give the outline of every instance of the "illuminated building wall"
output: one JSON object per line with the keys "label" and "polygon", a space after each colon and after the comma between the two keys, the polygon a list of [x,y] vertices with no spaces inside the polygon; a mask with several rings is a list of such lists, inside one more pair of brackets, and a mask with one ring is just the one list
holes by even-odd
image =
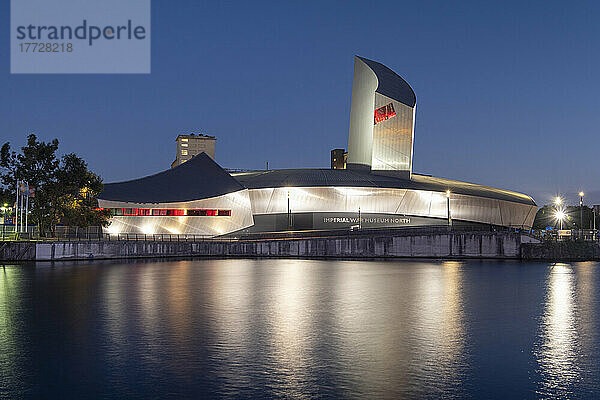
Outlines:
{"label": "illuminated building wall", "polygon": [[[162,204],[122,202],[99,200],[99,206],[103,208],[149,209],[151,214],[160,209],[171,211],[180,210],[182,215],[118,215],[111,217],[111,224],[104,232],[111,234],[171,234],[216,236],[247,229],[251,231],[271,231],[286,230],[288,226],[287,218],[288,208],[292,216],[292,229],[330,229],[348,228],[359,223],[357,218],[360,209],[363,227],[444,225],[447,218],[447,199],[445,193],[423,190],[384,188],[338,187],[279,187],[245,190],[213,198],[194,201]],[[537,209],[535,205],[454,193],[449,201],[452,220],[530,229]],[[189,214],[189,210],[216,210],[215,214],[202,216]]]}
{"label": "illuminated building wall", "polygon": [[355,57],[354,76],[352,90],[348,148],[347,165],[347,169],[370,169],[372,164],[373,132],[375,101],[374,94],[378,84],[378,80],[375,74],[359,57]]}
{"label": "illuminated building wall", "polygon": [[104,231],[110,234],[170,234],[215,236],[239,230],[254,225],[248,190],[223,169],[207,154],[203,152],[181,165],[155,174],[129,181],[106,184],[103,191],[98,197],[98,207],[111,210],[110,224]]}
{"label": "illuminated building wall", "polygon": [[[110,234],[171,234],[216,236],[246,228],[254,224],[248,190],[239,191],[211,198],[192,201],[165,203],[138,203],[106,200],[98,199],[99,207],[113,209],[134,209],[150,210],[148,215],[116,215],[111,217],[109,226],[103,230]],[[158,215],[160,210],[164,210],[166,215]],[[208,211],[203,214],[200,210]]]}
{"label": "illuminated building wall", "polygon": [[[382,113],[387,118],[377,122],[377,114],[375,114],[375,122],[373,128],[373,140],[372,161],[371,168],[374,170],[390,170],[411,171],[412,163],[414,109],[379,93],[375,93],[375,104],[376,110],[380,109],[384,109],[388,114]],[[392,109],[391,116],[387,117],[389,114],[390,109]]]}
{"label": "illuminated building wall", "polygon": [[408,84],[398,75],[380,63],[356,56],[355,61],[351,106],[350,129],[348,151],[348,169],[364,169],[398,171],[405,172],[405,177],[410,177],[412,169],[413,142],[414,136],[414,120],[416,104],[416,96]]}
{"label": "illuminated building wall", "polygon": [[[347,213],[356,217],[360,208],[362,215],[376,215],[414,217],[438,218],[437,224],[444,224],[447,217],[447,198],[444,192],[421,190],[384,188],[337,187],[285,187],[279,188],[249,189],[253,215],[286,214],[288,209],[288,192],[290,212],[295,213],[320,213],[318,217],[327,218],[327,213]],[[450,200],[450,212],[453,220],[523,228],[531,228],[538,207],[534,205],[461,194],[452,194]],[[399,221],[405,225],[423,225],[424,221],[417,218],[412,221]],[[388,226],[397,226],[396,221],[390,221]],[[344,224],[348,227],[354,224],[352,220]],[[436,221],[429,221],[430,225]],[[384,222],[381,226],[387,226]]]}

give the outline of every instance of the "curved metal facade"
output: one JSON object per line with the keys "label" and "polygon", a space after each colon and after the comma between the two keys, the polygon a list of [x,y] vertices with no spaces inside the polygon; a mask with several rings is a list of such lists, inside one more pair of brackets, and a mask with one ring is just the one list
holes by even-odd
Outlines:
{"label": "curved metal facade", "polygon": [[[309,213],[322,216],[356,215],[360,209],[363,218],[377,216],[419,217],[435,219],[441,224],[448,218],[446,193],[436,191],[392,188],[328,186],[324,187],[286,187],[246,189],[218,197],[193,201],[169,203],[137,203],[99,200],[99,206],[103,208],[178,209],[207,209],[214,208],[231,210],[231,216],[114,216],[105,232],[112,234],[126,233],[135,234],[171,234],[216,236],[251,228],[255,223],[254,217],[287,214],[289,209],[292,216]],[[534,205],[461,194],[452,194],[450,198],[450,215],[453,220],[527,229],[531,228],[537,207]],[[338,224],[337,228],[355,225],[357,219],[351,219],[344,223]],[[417,224],[422,225],[424,220],[418,220]],[[398,226],[391,221],[389,226]],[[388,226],[385,222],[378,226]]]}
{"label": "curved metal facade", "polygon": [[99,199],[99,208],[121,208],[162,209],[224,209],[232,211],[229,216],[115,216],[111,218],[111,223],[104,231],[110,234],[130,233],[135,234],[171,234],[216,236],[247,228],[254,224],[248,189],[238,191],[220,196],[200,200],[166,203],[136,203],[105,200]]}
{"label": "curved metal facade", "polygon": [[[355,61],[351,106],[350,127],[348,150],[348,168],[396,171],[404,171],[409,178],[412,170],[412,162],[416,97],[410,85],[394,72],[387,67],[377,62],[356,56]],[[387,109],[382,118],[378,118],[378,110]]]}
{"label": "curved metal facade", "polygon": [[362,168],[369,169],[372,161],[373,129],[374,108],[375,104],[374,94],[378,84],[377,75],[362,61],[356,56],[354,68],[354,77],[352,89],[350,121],[349,128],[348,156],[347,163],[349,168]]}
{"label": "curved metal facade", "polygon": [[373,126],[373,137],[371,169],[377,170],[412,171],[412,158],[413,152],[415,108],[409,106],[378,93],[375,93],[375,109],[392,104],[395,115],[390,118],[380,122]]}
{"label": "curved metal facade", "polygon": [[[311,212],[338,212],[355,213],[360,209],[362,213],[425,217],[447,219],[447,200],[446,193],[424,190],[349,187],[281,187],[277,188],[249,189],[253,215],[274,214],[285,214],[288,210],[288,193],[290,210],[292,214]],[[538,206],[502,200],[459,194],[450,194],[450,212],[452,220],[530,229]]]}

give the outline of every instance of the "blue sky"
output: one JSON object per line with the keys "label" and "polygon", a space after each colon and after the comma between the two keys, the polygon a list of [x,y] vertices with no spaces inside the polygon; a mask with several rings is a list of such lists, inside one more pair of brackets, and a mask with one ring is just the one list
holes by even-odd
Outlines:
{"label": "blue sky", "polygon": [[[4,59],[0,66],[0,139],[20,147],[30,131],[45,140],[59,138],[62,152],[74,152],[88,160],[90,167],[108,182],[139,177],[168,168],[175,155],[175,138],[179,133],[200,132],[217,136],[216,161],[228,168],[264,168],[267,159],[272,168],[329,167],[329,149],[347,145],[354,54],[380,61],[405,78],[417,93],[414,171],[531,193],[541,206],[554,193],[587,192],[586,201],[600,203],[598,156],[600,43],[600,5],[589,2],[373,2],[217,2],[152,0],[152,73],[148,75],[10,75],[9,34],[0,42]],[[0,3],[0,22],[9,32],[9,1]]]}

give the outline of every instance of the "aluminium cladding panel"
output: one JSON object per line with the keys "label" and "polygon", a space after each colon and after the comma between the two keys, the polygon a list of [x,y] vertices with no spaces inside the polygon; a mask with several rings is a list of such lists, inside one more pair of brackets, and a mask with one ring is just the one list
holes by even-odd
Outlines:
{"label": "aluminium cladding panel", "polygon": [[313,212],[343,212],[347,211],[354,212],[360,207],[364,212],[385,213],[394,213],[398,207],[405,191],[404,189],[392,189],[349,187],[292,187],[286,188],[249,189],[253,213],[258,214],[287,213],[288,209],[288,193],[289,195],[289,208],[292,213]]}
{"label": "aluminium cladding panel", "polygon": [[[288,213],[288,193],[290,213],[314,212],[357,212],[360,207],[362,213],[381,213],[439,218],[447,218],[447,199],[444,192],[406,189],[348,187],[292,187],[282,188],[249,189],[249,193],[253,215]],[[452,219],[495,225],[530,228],[532,224],[536,206],[469,195],[452,194],[450,200],[450,211]]]}
{"label": "aluminium cladding panel", "polygon": [[157,209],[161,208],[172,209],[222,209],[231,210],[231,216],[124,216],[112,217],[109,226],[103,229],[105,233],[116,234],[120,233],[143,234],[167,234],[200,235],[212,236],[225,234],[252,226],[254,222],[248,189],[242,190],[216,197],[193,201],[166,203],[135,203],[111,201],[99,199],[99,208],[142,208]]}
{"label": "aluminium cladding panel", "polygon": [[[481,222],[497,225],[505,225],[501,217],[499,200],[493,199],[456,194],[452,194],[450,198],[451,217],[454,219]],[[517,207],[518,203],[509,203]]]}
{"label": "aluminium cladding panel", "polygon": [[375,93],[375,109],[392,104],[394,109],[395,115],[386,120],[381,121],[373,126],[372,170],[392,170],[411,171],[412,163],[414,128],[414,118],[415,108],[411,107],[378,93]]}
{"label": "aluminium cladding panel", "polygon": [[518,227],[523,226],[529,229],[533,226],[533,222],[537,210],[537,206],[525,205],[520,204],[516,205],[513,203],[506,201],[498,200],[502,217],[503,225]]}
{"label": "aluminium cladding panel", "polygon": [[357,57],[355,57],[353,85],[352,88],[350,120],[347,165],[358,165],[370,167],[372,160],[373,132],[373,127],[375,104],[374,93],[378,86],[378,80],[375,74],[370,67]]}

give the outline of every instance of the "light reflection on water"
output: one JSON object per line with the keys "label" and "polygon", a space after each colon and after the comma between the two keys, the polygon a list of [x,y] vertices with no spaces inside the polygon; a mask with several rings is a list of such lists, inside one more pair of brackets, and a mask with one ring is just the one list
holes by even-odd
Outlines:
{"label": "light reflection on water", "polygon": [[594,270],[595,263],[586,263],[570,264],[558,263],[551,266],[547,282],[546,299],[541,324],[541,335],[535,350],[540,373],[542,377],[538,393],[545,398],[568,398],[579,397],[583,394],[582,387],[592,392],[597,390],[598,376],[593,374],[595,367],[591,359],[592,352],[597,353],[597,333],[594,326],[594,315],[597,310],[594,281],[598,279]]}
{"label": "light reflection on water", "polygon": [[184,260],[180,261],[93,262],[80,264],[8,266],[0,271],[0,398],[95,397],[127,398],[253,397],[398,398],[486,398],[593,397],[599,388],[598,298],[595,294],[599,279],[596,263],[566,264],[414,261],[386,262],[294,260]]}

